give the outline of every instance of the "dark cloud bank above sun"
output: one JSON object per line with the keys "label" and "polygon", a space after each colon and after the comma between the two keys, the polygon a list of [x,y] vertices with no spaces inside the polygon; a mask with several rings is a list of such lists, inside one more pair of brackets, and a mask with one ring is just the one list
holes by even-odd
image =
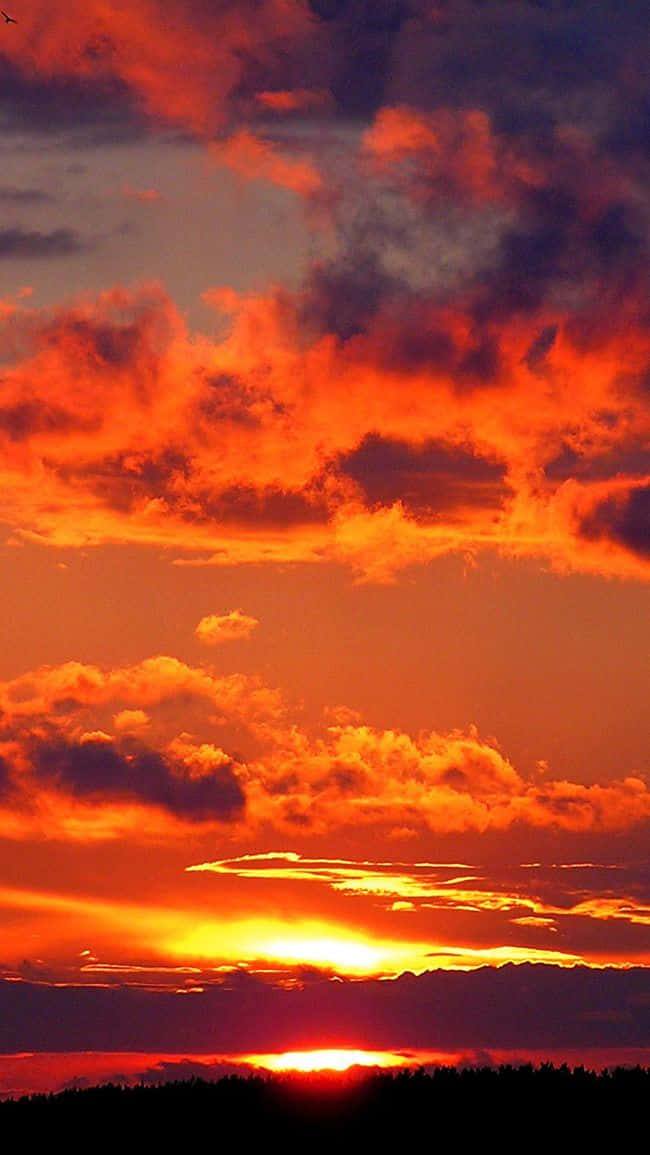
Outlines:
{"label": "dark cloud bank above sun", "polygon": [[221,984],[190,995],[122,987],[115,989],[0,982],[0,1051],[142,1051],[174,1053],[216,1053],[308,1049],[327,1039],[330,1046],[361,1046],[371,1049],[498,1050],[650,1046],[650,977],[646,968],[612,969],[561,968],[526,964],[466,972],[431,972],[418,976],[406,974],[395,980],[335,981],[312,976],[301,989],[288,990],[271,986],[241,971],[232,973]]}

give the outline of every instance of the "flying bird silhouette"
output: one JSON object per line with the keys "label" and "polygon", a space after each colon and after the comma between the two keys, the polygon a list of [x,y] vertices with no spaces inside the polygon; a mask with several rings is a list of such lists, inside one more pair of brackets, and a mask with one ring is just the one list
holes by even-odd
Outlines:
{"label": "flying bird silhouette", "polygon": [[4,10],[0,10],[0,14],[4,17],[5,22],[8,24],[13,23],[17,23],[17,20],[7,14]]}

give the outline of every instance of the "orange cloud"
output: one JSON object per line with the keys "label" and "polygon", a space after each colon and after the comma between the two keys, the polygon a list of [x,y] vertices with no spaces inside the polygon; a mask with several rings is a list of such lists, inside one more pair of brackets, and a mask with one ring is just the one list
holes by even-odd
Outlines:
{"label": "orange cloud", "polygon": [[224,642],[249,639],[259,624],[258,620],[238,609],[236,609],[226,614],[220,615],[209,615],[202,617],[196,628],[195,633],[200,642],[209,645],[217,645]]}
{"label": "orange cloud", "polygon": [[203,700],[213,712],[216,707],[231,715],[252,720],[277,720],[283,715],[285,708],[281,692],[265,685],[259,677],[234,673],[217,677],[206,667],[191,667],[175,658],[161,655],[133,665],[110,670],[77,662],[68,662],[58,666],[46,666],[12,680],[0,683],[0,705],[6,721],[55,715],[63,719],[74,719],[77,712],[89,708],[111,707],[116,702],[125,703],[125,709],[137,710],[159,706],[175,698]]}
{"label": "orange cloud", "polygon": [[133,199],[143,203],[154,203],[162,200],[162,195],[156,188],[133,188],[128,185],[124,185],[122,191],[122,195],[128,199]]}
{"label": "orange cloud", "polygon": [[220,142],[210,145],[210,154],[217,160],[248,180],[260,180],[279,185],[305,197],[314,197],[322,189],[322,179],[311,161],[287,157],[269,142],[247,130],[242,130]]}
{"label": "orange cloud", "polygon": [[286,832],[302,828],[316,834],[339,826],[375,826],[388,833],[392,828],[445,833],[467,831],[505,830],[517,822],[566,830],[617,830],[647,821],[650,816],[650,791],[642,779],[632,776],[608,783],[587,785],[555,780],[540,784],[525,780],[495,746],[479,739],[476,733],[422,734],[417,739],[398,731],[383,731],[364,726],[331,727],[327,737],[314,740],[295,730],[290,736],[280,734],[272,758],[249,765],[242,771],[250,812]]}
{"label": "orange cloud", "polygon": [[[578,214],[586,220],[597,218],[604,207],[628,194],[634,182],[611,157],[599,155],[593,138],[585,131],[568,124],[557,124],[552,137],[553,149],[536,150],[522,137],[497,132],[488,113],[481,107],[439,107],[426,111],[403,105],[380,107],[372,124],[361,137],[361,159],[370,172],[398,181],[419,206],[448,203],[450,197],[461,198],[474,208],[500,202],[520,207],[545,188],[569,184],[576,198]],[[594,181],[585,183],[583,178],[585,169],[594,169]]]}
{"label": "orange cloud", "polygon": [[[328,97],[326,88],[284,90],[276,86],[281,74],[277,60],[288,53],[307,74],[309,67],[304,55],[315,32],[307,6],[287,0],[229,0],[224,4],[200,8],[181,1],[172,10],[160,0],[138,0],[108,11],[100,0],[72,1],[63,12],[39,0],[22,15],[14,35],[3,47],[13,67],[29,81],[53,86],[55,102],[62,84],[78,85],[91,101],[115,105],[115,91],[120,92],[122,116],[143,115],[154,125],[177,124],[205,141],[227,131],[233,134],[211,153],[247,179],[271,181],[307,196],[320,187],[320,178],[310,161],[289,159],[248,128],[236,126],[259,117],[260,108],[273,112],[326,107]],[[155,189],[125,189],[123,194],[147,203],[160,198]],[[250,88],[264,78],[270,84],[252,99]]]}
{"label": "orange cloud", "polygon": [[362,149],[368,162],[380,172],[393,170],[407,180],[416,198],[447,195],[453,191],[480,200],[495,200],[501,198],[504,179],[504,154],[492,132],[488,116],[480,109],[461,110],[438,109],[430,113],[422,113],[405,106],[380,108],[373,125],[363,135]]}
{"label": "orange cloud", "polygon": [[137,732],[149,725],[150,721],[149,715],[144,711],[140,709],[125,709],[114,715],[114,726],[117,731],[128,732]]}
{"label": "orange cloud", "polygon": [[332,103],[331,94],[326,90],[320,90],[300,88],[301,89],[264,91],[256,93],[255,101],[264,109],[274,113],[285,114],[309,109],[326,107]]}

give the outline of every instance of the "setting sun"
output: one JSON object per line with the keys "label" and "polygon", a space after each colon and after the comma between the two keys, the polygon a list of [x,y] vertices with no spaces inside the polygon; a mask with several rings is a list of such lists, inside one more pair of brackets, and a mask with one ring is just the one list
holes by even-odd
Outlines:
{"label": "setting sun", "polygon": [[407,1066],[412,1059],[390,1052],[349,1049],[317,1049],[309,1051],[296,1051],[277,1054],[257,1054],[245,1056],[245,1061],[254,1066],[273,1071],[294,1071],[298,1072],[333,1071],[342,1072],[356,1066],[369,1067],[394,1068]]}
{"label": "setting sun", "polygon": [[380,947],[360,942],[332,937],[317,938],[305,937],[272,939],[259,943],[259,952],[262,957],[294,964],[301,964],[330,967],[347,972],[373,973],[381,969],[382,963],[387,960],[388,952]]}

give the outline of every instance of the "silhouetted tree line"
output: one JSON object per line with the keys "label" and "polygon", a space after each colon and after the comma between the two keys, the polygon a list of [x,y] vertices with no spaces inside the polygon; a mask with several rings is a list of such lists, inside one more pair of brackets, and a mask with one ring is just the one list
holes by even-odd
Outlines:
{"label": "silhouetted tree line", "polygon": [[231,1075],[212,1083],[197,1079],[154,1085],[127,1086],[112,1084],[45,1095],[39,1094],[0,1103],[0,1135],[11,1142],[4,1150],[46,1150],[61,1140],[69,1149],[116,1146],[118,1155],[127,1151],[190,1150],[195,1142],[203,1150],[248,1152],[270,1144],[281,1152],[323,1148],[336,1142],[336,1155],[349,1150],[359,1154],[411,1145],[418,1152],[462,1152],[496,1142],[500,1151],[582,1151],[636,1151],[635,1132],[646,1136],[650,1087],[650,1069],[635,1067],[601,1072],[546,1064],[487,1068],[438,1068],[429,1073],[419,1069],[354,1077]]}

